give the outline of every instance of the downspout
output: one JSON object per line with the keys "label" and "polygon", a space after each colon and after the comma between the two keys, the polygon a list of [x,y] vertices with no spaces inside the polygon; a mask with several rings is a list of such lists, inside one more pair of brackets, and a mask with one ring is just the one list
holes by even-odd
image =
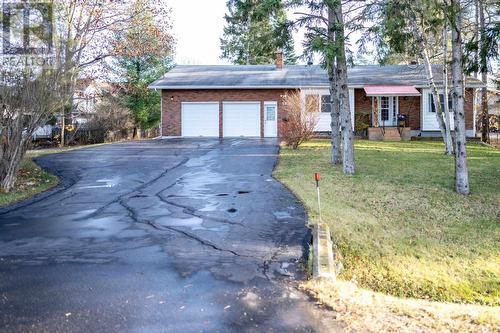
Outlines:
{"label": "downspout", "polygon": [[[160,127],[159,138],[160,140],[163,136],[163,89],[160,89]],[[156,88],[155,90],[157,90]]]}

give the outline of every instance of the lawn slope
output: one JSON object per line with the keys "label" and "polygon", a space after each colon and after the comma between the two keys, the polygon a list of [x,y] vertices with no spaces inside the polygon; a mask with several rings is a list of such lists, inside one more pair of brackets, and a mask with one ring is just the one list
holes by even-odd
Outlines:
{"label": "lawn slope", "polygon": [[414,297],[431,300],[500,305],[500,150],[474,144],[468,145],[471,195],[466,198],[453,192],[454,158],[443,155],[443,144],[436,142],[383,142],[357,141],[355,145],[356,152],[357,172],[354,176],[343,175],[340,167],[330,166],[330,144],[325,140],[307,142],[297,150],[283,148],[275,175],[301,198],[308,209],[312,220],[317,218],[313,172],[322,172],[322,219],[329,223],[337,249],[341,256],[345,269],[340,278],[355,281],[362,286],[397,296]]}

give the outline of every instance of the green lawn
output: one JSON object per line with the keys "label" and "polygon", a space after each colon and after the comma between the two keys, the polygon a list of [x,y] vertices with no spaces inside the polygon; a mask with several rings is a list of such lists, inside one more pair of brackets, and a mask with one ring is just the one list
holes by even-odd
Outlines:
{"label": "green lawn", "polygon": [[304,144],[296,151],[283,147],[275,175],[301,198],[309,211],[311,220],[317,219],[313,172],[322,172],[322,219],[329,223],[337,249],[341,256],[345,269],[339,278],[357,281],[361,286],[398,296],[415,297],[443,301],[464,302],[500,305],[500,150],[476,144],[468,144],[471,196],[465,197],[453,192],[454,158],[443,155],[443,144],[436,142],[387,142],[357,141],[355,145],[357,166],[357,174],[353,176],[343,175],[340,167],[330,165],[330,146],[327,140],[316,140]]}

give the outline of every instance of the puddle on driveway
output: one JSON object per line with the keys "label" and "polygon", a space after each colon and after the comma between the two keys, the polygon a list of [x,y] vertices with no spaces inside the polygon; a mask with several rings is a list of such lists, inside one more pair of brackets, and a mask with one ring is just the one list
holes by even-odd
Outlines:
{"label": "puddle on driveway", "polygon": [[199,226],[203,223],[202,219],[197,217],[181,218],[172,217],[166,216],[167,217],[162,217],[155,219],[155,222],[163,226],[178,227],[190,227]]}
{"label": "puddle on driveway", "polygon": [[86,185],[78,187],[78,189],[87,189],[106,188],[112,188],[118,185],[120,181],[121,177],[115,176],[117,177],[100,179],[96,181],[97,185]]}
{"label": "puddle on driveway", "polygon": [[211,212],[216,211],[217,207],[221,204],[219,203],[209,203],[204,207],[198,210],[201,212]]}
{"label": "puddle on driveway", "polygon": [[213,231],[216,232],[226,231],[230,228],[226,225],[214,226],[208,226],[207,223],[203,223],[203,219],[197,217],[183,218],[167,217],[163,217],[155,220],[155,222],[163,226],[168,227],[184,227],[189,228],[194,231],[199,230]]}
{"label": "puddle on driveway", "polygon": [[278,212],[273,212],[273,215],[278,219],[284,219],[291,218],[291,217],[290,213],[289,213],[285,211],[276,211]]}
{"label": "puddle on driveway", "polygon": [[238,195],[247,194],[251,193],[251,191],[245,191],[241,190],[236,193],[240,194]]}

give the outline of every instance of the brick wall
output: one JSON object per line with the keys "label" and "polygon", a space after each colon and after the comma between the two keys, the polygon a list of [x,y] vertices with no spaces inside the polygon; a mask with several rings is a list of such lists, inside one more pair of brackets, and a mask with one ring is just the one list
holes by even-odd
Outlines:
{"label": "brick wall", "polygon": [[[399,97],[399,104],[400,114],[408,115],[411,129],[420,129],[420,118],[421,114],[420,107],[421,109],[420,102],[421,100],[419,96],[410,96],[406,97]],[[372,108],[372,97],[366,97],[364,89],[355,89],[355,113],[362,113],[369,112],[371,116]]]}
{"label": "brick wall", "polygon": [[355,108],[355,113],[367,113],[365,112],[371,113],[372,104],[371,97],[366,97],[365,99],[365,94],[364,89],[356,89],[354,90],[355,94],[354,102]]}
{"label": "brick wall", "polygon": [[464,107],[465,113],[465,117],[466,129],[468,130],[472,130],[474,126],[473,102],[474,98],[474,89],[470,88],[466,88],[468,89],[465,89],[465,93],[464,97],[465,103]]}
{"label": "brick wall", "polygon": [[[219,135],[222,136],[222,121],[223,117],[222,108],[222,102],[227,101],[256,101],[261,102],[261,136],[264,136],[264,117],[263,104],[267,101],[274,101],[278,102],[278,137],[282,133],[283,121],[286,115],[283,109],[283,100],[282,96],[287,93],[287,90],[279,89],[255,89],[249,90],[230,89],[226,90],[162,90],[162,97],[163,108],[162,117],[162,135],[167,136],[181,136],[181,102],[220,102],[219,107]],[[421,97],[415,96],[411,97],[400,97],[399,101],[400,113],[409,116],[409,124],[412,130],[419,130],[421,127]],[[365,93],[363,89],[355,89],[355,113],[371,112],[371,97],[365,97]],[[473,89],[467,88],[465,95],[465,105],[466,129],[473,129]]]}
{"label": "brick wall", "polygon": [[264,102],[271,101],[278,102],[278,137],[282,131],[283,120],[286,116],[283,107],[283,96],[288,91],[281,89],[249,89],[245,90],[235,89],[228,89],[224,90],[162,90],[162,136],[181,136],[181,102],[220,102],[219,107],[219,134],[222,138],[222,121],[223,117],[222,108],[222,102],[237,101],[261,102],[261,136],[264,136]]}
{"label": "brick wall", "polygon": [[399,110],[400,114],[406,115],[408,117],[409,127],[413,130],[417,130],[421,128],[421,96],[406,96],[404,97],[399,97]]}

